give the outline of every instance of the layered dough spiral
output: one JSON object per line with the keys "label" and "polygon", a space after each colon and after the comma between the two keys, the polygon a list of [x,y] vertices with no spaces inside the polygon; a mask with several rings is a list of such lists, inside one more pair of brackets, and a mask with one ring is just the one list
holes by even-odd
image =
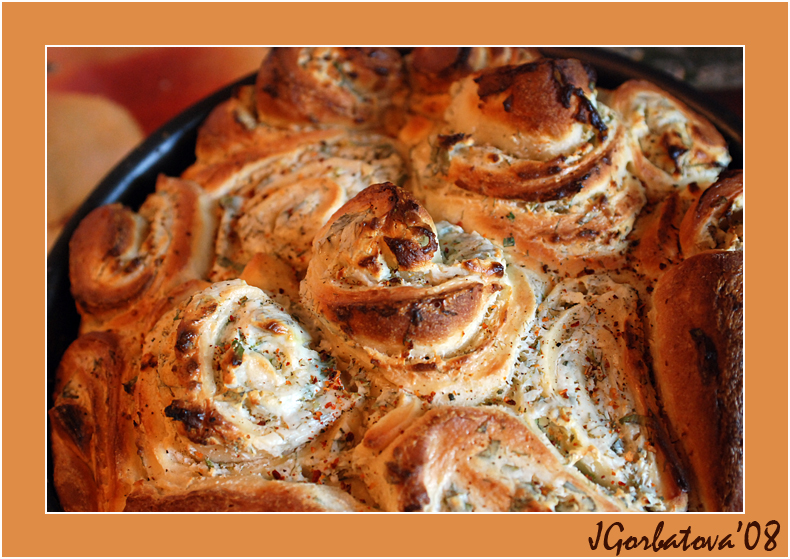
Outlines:
{"label": "layered dough spiral", "polygon": [[556,452],[543,444],[540,438],[509,412],[496,406],[476,407],[443,407],[424,410],[412,400],[399,406],[369,429],[353,455],[371,492],[385,511],[479,512],[506,511],[615,511],[623,509],[622,505],[610,499],[577,471],[564,467]]}
{"label": "layered dough spiral", "polygon": [[674,510],[686,504],[676,480],[675,464],[666,461],[664,445],[667,439],[660,430],[645,364],[640,323],[637,314],[637,295],[635,290],[604,275],[591,275],[558,283],[539,308],[537,322],[527,337],[518,378],[517,407],[529,422],[535,423],[563,456],[566,463],[574,465],[630,508],[646,510]]}
{"label": "layered dough spiral", "polygon": [[204,277],[208,270],[211,258],[210,248],[215,228],[215,222],[210,202],[200,195],[202,190],[194,182],[160,176],[157,181],[156,192],[146,200],[137,213],[117,203],[97,208],[82,221],[70,241],[70,276],[73,295],[83,319],[81,331],[104,329],[112,319],[116,327],[135,325],[141,320],[151,320],[151,305],[183,282]]}
{"label": "layered dough spiral", "polygon": [[443,402],[479,402],[506,383],[511,374],[518,336],[535,310],[535,296],[525,270],[508,264],[501,249],[483,237],[446,223],[435,224],[429,214],[411,195],[391,183],[370,186],[340,209],[315,240],[315,253],[302,286],[303,303],[315,314],[323,331],[337,353],[362,364],[374,377],[384,378],[399,388]]}
{"label": "layered dough spiral", "polygon": [[614,113],[597,100],[593,71],[575,60],[546,60],[515,66],[504,66],[467,77],[454,86],[452,102],[445,115],[446,125],[412,152],[417,178],[416,192],[433,215],[476,231],[546,260],[569,257],[619,254],[626,246],[626,238],[645,200],[640,182],[627,171],[629,153],[624,130]]}
{"label": "layered dough spiral", "polygon": [[[408,174],[397,145],[392,140],[376,134],[347,132],[341,129],[307,130],[297,132],[281,130],[252,122],[253,115],[240,97],[218,108],[210,116],[199,145],[203,157],[183,175],[200,184],[218,206],[219,220],[214,260],[209,277],[214,282],[238,277],[257,253],[284,260],[300,278],[304,273],[312,253],[312,241],[317,231],[342,204],[372,183],[390,181],[402,184]],[[224,158],[215,157],[217,150],[231,152]],[[242,123],[249,121],[251,129]]]}
{"label": "layered dough spiral", "polygon": [[680,226],[680,245],[686,258],[707,250],[742,250],[744,246],[743,218],[744,206],[743,172],[738,170],[724,172],[713,186],[704,191],[687,212]]}
{"label": "layered dough spiral", "polygon": [[648,196],[651,200],[656,200],[675,190],[681,191],[703,189],[713,183],[721,171],[727,167],[731,160],[726,143],[721,135],[709,121],[693,111],[681,101],[649,82],[638,80],[631,80],[623,84],[614,91],[611,101],[612,108],[619,113],[628,130],[629,142],[632,148],[634,173],[645,183]]}
{"label": "layered dough spiral", "polygon": [[304,47],[300,48],[273,48],[263,62],[256,81],[256,107],[261,120],[276,126],[286,127],[294,125],[340,125],[350,128],[371,127],[384,124],[387,111],[403,87],[402,57],[397,50],[390,48],[368,48]]}
{"label": "layered dough spiral", "polygon": [[265,473],[281,458],[311,439],[354,403],[353,397],[344,390],[337,369],[308,346],[310,339],[306,332],[262,291],[239,280],[215,283],[164,315],[145,339],[136,395],[142,430],[140,445],[149,480],[186,487],[195,478],[251,472]]}

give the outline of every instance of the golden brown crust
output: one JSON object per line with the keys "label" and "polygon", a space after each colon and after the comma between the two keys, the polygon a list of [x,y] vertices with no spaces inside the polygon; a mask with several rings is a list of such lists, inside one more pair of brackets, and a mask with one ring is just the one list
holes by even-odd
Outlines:
{"label": "golden brown crust", "polygon": [[715,184],[705,190],[686,213],[680,226],[680,244],[686,258],[707,250],[742,250],[744,245],[743,224],[743,170],[734,170],[723,173]]}
{"label": "golden brown crust", "polygon": [[638,238],[639,242],[635,243],[632,252],[635,266],[646,276],[651,279],[655,279],[662,274],[671,266],[680,262],[683,258],[680,246],[678,233],[687,203],[676,192],[672,192],[664,200],[641,215],[634,229],[634,236]]}
{"label": "golden brown crust", "polygon": [[614,498],[621,499],[630,509],[656,511],[683,510],[687,499],[681,489],[672,454],[663,448],[665,437],[656,420],[658,412],[645,363],[644,337],[638,313],[639,299],[635,289],[604,274],[594,274],[558,282],[540,305],[536,320],[526,338],[516,378],[516,405],[528,424],[536,424],[558,450],[566,464],[576,466]]}
{"label": "golden brown crust", "polygon": [[373,376],[381,376],[403,389],[426,397],[464,401],[479,401],[505,383],[512,369],[518,335],[534,309],[534,294],[524,272],[506,263],[500,249],[481,237],[444,223],[439,230],[427,212],[410,194],[390,183],[373,185],[342,207],[315,240],[315,252],[302,287],[303,301],[323,325],[336,351],[363,363]]}
{"label": "golden brown crust", "polygon": [[206,249],[214,233],[214,219],[207,203],[200,196],[200,188],[192,182],[160,176],[157,182],[157,192],[146,200],[137,214],[117,204],[97,208],[82,221],[70,241],[70,276],[73,296],[83,317],[82,330],[104,328],[109,320],[117,318],[116,324],[133,324],[149,314],[149,305],[172,289],[186,281],[203,277],[207,272],[210,252]]}
{"label": "golden brown crust", "polygon": [[649,82],[638,80],[632,80],[624,83],[613,92],[611,105],[619,114],[630,132],[630,142],[633,152],[635,173],[646,185],[649,200],[659,199],[673,190],[693,193],[695,189],[705,188],[715,181],[717,176],[729,164],[730,158],[725,140],[709,121],[693,111],[681,101]]}
{"label": "golden brown crust", "polygon": [[397,409],[379,423],[371,428],[354,453],[365,474],[365,480],[370,490],[386,511],[553,511],[558,510],[617,511],[623,506],[607,498],[580,474],[562,466],[556,454],[546,447],[539,437],[516,418],[500,408],[443,407],[429,410],[422,416],[419,411]]}
{"label": "golden brown crust", "polygon": [[80,337],[68,348],[58,369],[53,408],[49,411],[55,468],[54,481],[62,507],[68,511],[115,511],[123,504],[122,469],[128,446],[121,440],[126,432],[124,426],[131,419],[121,400],[121,383],[127,365],[118,336],[110,332],[91,332]]}
{"label": "golden brown crust", "polygon": [[[690,482],[694,509],[732,510],[742,505],[742,369],[737,365],[742,345],[742,287],[728,255],[721,266],[691,254],[742,248],[742,177],[725,175],[705,192],[729,158],[715,129],[655,87],[632,81],[615,92],[597,91],[594,72],[577,60],[542,60],[534,49],[501,47],[419,47],[404,59],[392,48],[272,48],[253,86],[244,86],[213,110],[198,131],[195,162],[179,179],[163,177],[138,212],[114,204],[91,213],[72,239],[71,273],[82,333],[62,360],[50,423],[56,487],[67,510],[136,511],[684,510]],[[688,384],[674,358],[676,322],[688,331],[696,353],[680,350],[680,361],[695,361],[701,385]],[[706,303],[692,311],[671,306],[687,287]],[[697,312],[711,315],[702,325],[682,323]],[[716,306],[703,291],[704,283],[717,285]],[[664,378],[660,400],[652,386],[654,375]],[[719,425],[691,424],[701,414]],[[645,324],[655,339],[645,350]],[[664,304],[649,294],[669,294]]]}
{"label": "golden brown crust", "polygon": [[309,336],[287,313],[262,291],[239,280],[214,284],[198,292],[163,316],[152,331],[146,334],[135,395],[140,424],[138,443],[149,481],[159,487],[182,486],[207,475],[254,475],[275,476],[271,471],[286,462],[293,450],[311,440],[355,402],[344,390],[338,373],[308,346]]}
{"label": "golden brown crust", "polygon": [[446,114],[446,127],[420,144],[414,151],[417,179],[416,192],[435,216],[483,233],[492,238],[510,239],[508,243],[545,261],[570,257],[616,255],[622,253],[635,218],[645,202],[641,184],[626,170],[629,156],[624,129],[610,110],[595,100],[594,74],[576,60],[541,60],[526,65],[500,67],[463,80],[454,88],[454,100]]}
{"label": "golden brown crust", "polygon": [[342,125],[350,128],[371,127],[380,124],[395,92],[403,86],[402,59],[397,50],[389,48],[286,48],[272,48],[262,65],[256,83],[256,100],[259,119],[283,128],[293,124],[320,125]]}
{"label": "golden brown crust", "polygon": [[251,476],[244,479],[222,478],[206,478],[195,482],[186,489],[177,489],[162,494],[149,485],[142,485],[136,488],[127,501],[125,511],[130,512],[362,512],[370,509],[336,488],[308,483],[297,483],[265,480]]}
{"label": "golden brown crust", "polygon": [[693,256],[669,271],[659,280],[653,296],[654,312],[651,344],[657,386],[675,443],[678,447],[691,477],[690,506],[698,510],[713,511],[741,511],[743,507],[743,270],[742,253],[713,251]]}

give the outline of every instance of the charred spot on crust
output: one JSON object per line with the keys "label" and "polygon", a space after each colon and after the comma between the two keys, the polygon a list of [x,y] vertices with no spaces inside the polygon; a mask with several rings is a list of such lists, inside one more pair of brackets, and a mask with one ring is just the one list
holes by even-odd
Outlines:
{"label": "charred spot on crust", "polygon": [[158,364],[158,359],[156,355],[149,353],[144,355],[141,362],[141,370],[144,370],[148,368],[155,368]]}
{"label": "charred spot on crust", "polygon": [[185,323],[180,323],[178,330],[177,339],[175,347],[176,351],[182,353],[186,353],[194,349],[196,340],[198,336],[198,332],[193,325]]}
{"label": "charred spot on crust", "polygon": [[706,385],[717,380],[719,373],[717,350],[713,341],[701,328],[693,328],[689,333],[696,346],[698,358],[698,368],[701,374],[701,378]]}
{"label": "charred spot on crust", "polygon": [[667,135],[662,136],[661,143],[670,158],[673,162],[676,172],[681,172],[680,161],[679,162],[680,157],[688,151],[677,134]]}
{"label": "charred spot on crust", "polygon": [[539,61],[516,66],[506,66],[497,68],[474,79],[478,86],[478,95],[480,99],[503,92],[512,86],[517,76],[537,70],[546,61]]}
{"label": "charred spot on crust", "polygon": [[88,444],[92,436],[93,430],[88,420],[88,414],[84,408],[78,405],[72,404],[62,404],[54,408],[56,418],[61,427],[65,430],[73,441],[83,452],[87,452],[88,448]]}
{"label": "charred spot on crust", "polygon": [[431,260],[433,254],[438,248],[438,242],[434,233],[429,229],[422,227],[411,227],[408,232],[414,237],[410,238],[396,238],[384,237],[384,241],[397,260],[399,266],[404,269],[410,269],[418,264]]}
{"label": "charred spot on crust", "polygon": [[212,409],[205,405],[192,405],[186,402],[179,400],[174,400],[164,410],[165,416],[173,420],[181,423],[189,439],[198,444],[211,444],[212,434],[215,434],[222,423],[222,418]]}
{"label": "charred spot on crust", "polygon": [[448,150],[455,144],[464,140],[467,134],[461,133],[457,133],[450,135],[438,135],[437,137],[438,143],[441,149]]}
{"label": "charred spot on crust", "polygon": [[[433,371],[437,369],[436,363],[430,362],[428,363],[417,363],[411,366],[411,369],[416,372],[426,372]],[[452,398],[450,399],[454,399],[454,397],[451,393]]]}

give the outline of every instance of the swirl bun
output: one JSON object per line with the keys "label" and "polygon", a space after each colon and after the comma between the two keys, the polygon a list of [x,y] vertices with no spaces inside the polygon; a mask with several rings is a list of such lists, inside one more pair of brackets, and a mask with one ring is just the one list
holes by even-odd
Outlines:
{"label": "swirl bun", "polygon": [[707,250],[742,250],[744,245],[743,222],[744,198],[742,170],[724,172],[717,182],[704,192],[687,212],[680,226],[680,243],[683,253],[686,258]]}
{"label": "swirl bun", "polygon": [[101,329],[113,317],[124,317],[122,321],[134,324],[147,314],[147,306],[185,281],[204,277],[209,267],[210,253],[206,249],[211,243],[215,228],[210,204],[200,196],[200,188],[192,182],[160,176],[157,182],[156,193],[150,196],[137,214],[117,203],[97,208],[82,221],[70,241],[70,276],[73,296],[83,317],[82,331]]}
{"label": "swirl bun", "polygon": [[671,191],[706,187],[713,183],[721,171],[726,168],[731,160],[726,143],[714,126],[703,117],[690,109],[682,102],[651,83],[638,80],[633,80],[624,83],[613,92],[611,103],[612,108],[618,112],[629,131],[629,141],[632,147],[634,173],[645,183],[649,200],[654,200],[663,197]]}
{"label": "swirl bun", "polygon": [[149,479],[161,483],[173,482],[182,486],[192,478],[208,475],[227,475],[260,470],[278,462],[272,459],[283,457],[315,436],[353,403],[351,396],[344,391],[337,372],[316,352],[308,347],[310,338],[299,325],[260,290],[239,280],[216,284],[195,294],[188,302],[165,314],[146,338],[136,394],[143,432],[140,441]]}
{"label": "swirl bun", "polygon": [[591,479],[632,508],[644,510],[673,510],[685,505],[684,496],[670,475],[672,468],[664,468],[663,434],[658,427],[651,393],[647,390],[648,376],[640,346],[642,337],[637,314],[637,294],[630,286],[616,283],[604,275],[591,275],[558,283],[539,308],[536,325],[526,339],[527,344],[519,374],[520,389],[516,398],[517,405],[530,424],[535,422],[564,457],[565,463],[577,466]]}
{"label": "swirl bun", "polygon": [[407,58],[407,67],[412,88],[412,96],[410,102],[410,109],[420,114],[440,119],[450,100],[448,93],[453,83],[473,73],[489,68],[527,63],[538,59],[542,56],[536,49],[521,47],[416,47]]}
{"label": "swirl bun", "polygon": [[[236,115],[245,108],[241,99],[217,107],[201,130],[203,157],[183,175],[199,183],[211,198],[219,204],[220,219],[215,246],[215,259],[209,277],[213,282],[236,278],[257,253],[279,258],[292,267],[298,276],[303,276],[312,253],[312,242],[316,232],[342,204],[372,183],[384,181],[403,182],[408,173],[396,143],[384,136],[333,129],[294,131],[274,130],[262,124],[248,130]],[[217,150],[229,152],[223,159],[216,154]]]}
{"label": "swirl bun", "polygon": [[445,116],[446,126],[417,147],[413,154],[417,176],[417,192],[433,215],[497,238],[509,238],[520,250],[561,257],[620,253],[626,246],[625,239],[645,201],[641,186],[627,171],[628,152],[622,127],[612,111],[596,100],[593,72],[576,60],[541,60],[529,64],[501,67],[464,79],[455,86],[453,100]]}
{"label": "swirl bun", "polygon": [[315,253],[302,286],[303,302],[316,316],[336,351],[363,364],[373,376],[380,376],[405,390],[424,396],[439,396],[451,401],[480,401],[508,381],[519,333],[534,311],[535,297],[524,271],[506,262],[502,250],[480,236],[446,223],[435,224],[428,213],[412,196],[391,183],[370,186],[340,209],[315,240]]}
{"label": "swirl bun", "polygon": [[423,412],[413,402],[394,410],[369,429],[354,454],[371,492],[385,511],[613,511],[622,510],[622,505],[608,498],[577,471],[563,467],[557,454],[548,447],[518,419],[503,409],[496,407],[440,407]]}
{"label": "swirl bun", "polygon": [[353,128],[370,127],[381,124],[396,92],[403,87],[402,59],[397,50],[390,48],[348,48],[307,47],[303,48],[273,48],[262,64],[255,87],[258,116],[261,121],[280,127],[295,125],[340,125]]}

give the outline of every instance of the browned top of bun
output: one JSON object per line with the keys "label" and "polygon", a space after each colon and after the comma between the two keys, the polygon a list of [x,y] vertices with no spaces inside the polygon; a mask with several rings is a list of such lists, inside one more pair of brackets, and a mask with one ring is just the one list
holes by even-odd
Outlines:
{"label": "browned top of bun", "polygon": [[[207,243],[213,235],[213,217],[207,206],[201,199],[199,185],[188,181],[161,176],[157,180],[157,192],[148,198],[137,214],[119,204],[98,207],[82,221],[70,241],[70,277],[73,295],[84,318],[95,320],[98,324],[117,315],[128,315],[133,322],[147,311],[146,305],[183,282],[201,277],[207,271],[210,247]],[[83,322],[83,329],[89,326]]]}
{"label": "browned top of bun", "polygon": [[206,478],[195,483],[188,489],[178,490],[164,494],[159,493],[149,486],[140,486],[129,497],[126,504],[125,512],[291,512],[362,511],[368,508],[337,488],[309,483],[294,483],[282,481],[271,481],[251,476],[245,479]]}
{"label": "browned top of bun", "polygon": [[680,226],[680,243],[684,254],[687,258],[702,251],[715,249],[732,250],[741,249],[743,245],[743,170],[732,170],[722,173],[716,183],[702,193],[686,214]]}
{"label": "browned top of bun", "polygon": [[339,124],[352,127],[368,126],[380,123],[382,109],[389,104],[392,93],[401,86],[403,77],[401,57],[397,50],[390,48],[273,48],[263,63],[256,82],[256,94],[258,115],[261,120],[279,126],[295,124]]}
{"label": "browned top of bun", "polygon": [[518,47],[417,47],[412,52],[409,58],[410,77],[415,88],[426,93],[442,93],[447,91],[452,83],[474,72],[487,68],[529,62],[541,57],[535,49]]}
{"label": "browned top of bun", "polygon": [[698,254],[669,270],[659,281],[654,292],[654,326],[653,335],[655,378],[674,439],[679,442],[694,480],[690,497],[691,506],[708,511],[742,511],[743,473],[743,263],[741,252],[716,251]]}

